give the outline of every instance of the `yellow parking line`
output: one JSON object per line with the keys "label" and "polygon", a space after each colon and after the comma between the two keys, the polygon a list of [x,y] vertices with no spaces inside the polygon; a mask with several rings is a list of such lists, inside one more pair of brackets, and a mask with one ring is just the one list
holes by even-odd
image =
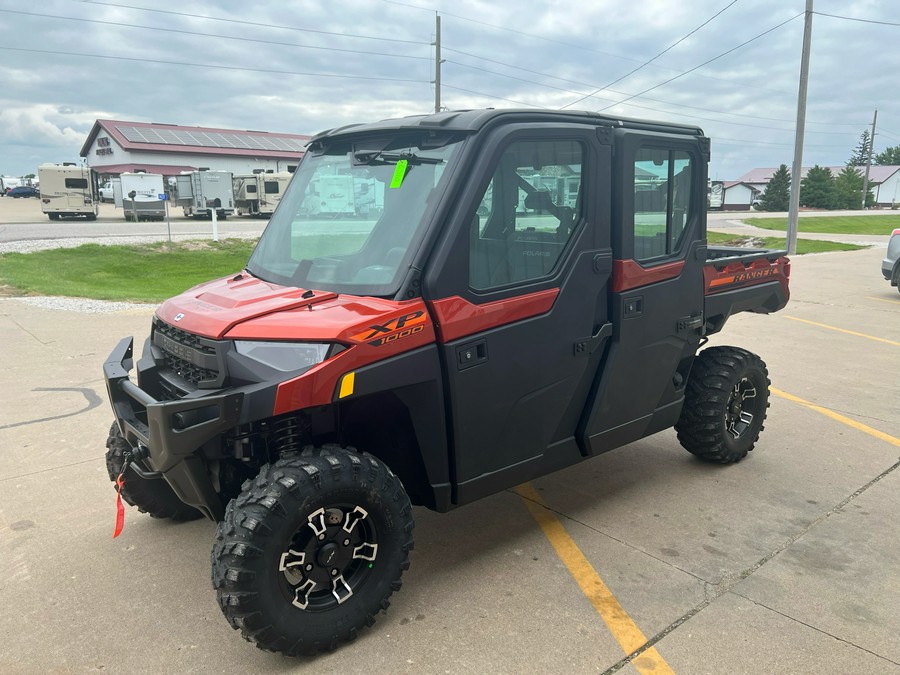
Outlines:
{"label": "yellow parking line", "polygon": [[861,333],[840,328],[808,320],[790,316],[784,316],[784,318],[832,330],[889,344],[896,346],[900,346],[900,342],[890,340]]}
{"label": "yellow parking line", "polygon": [[[529,482],[515,488],[515,492],[520,496],[558,555],[585,595],[600,615],[625,653],[630,655],[647,643],[647,639],[617,600],[559,521]],[[647,675],[675,674],[653,646],[631,662],[639,672]]]}
{"label": "yellow parking line", "polygon": [[769,391],[774,395],[805,406],[830,418],[898,447],[900,447],[900,439],[873,428],[828,409],[792,395],[773,387]]}
{"label": "yellow parking line", "polygon": [[885,298],[880,298],[869,296],[865,296],[867,300],[868,299],[884,302],[895,304],[900,304],[900,300],[896,300]]}

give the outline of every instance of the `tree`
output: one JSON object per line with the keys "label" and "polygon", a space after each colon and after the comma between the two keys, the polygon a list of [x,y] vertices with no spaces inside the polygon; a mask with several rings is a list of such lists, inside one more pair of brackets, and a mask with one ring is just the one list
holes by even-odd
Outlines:
{"label": "tree", "polygon": [[760,209],[764,211],[787,211],[789,208],[791,176],[787,166],[782,164],[767,184],[761,198]]}
{"label": "tree", "polygon": [[860,141],[847,163],[848,165],[859,166],[865,166],[868,162],[869,150],[871,142],[869,130],[865,129],[860,136]]}
{"label": "tree", "polygon": [[815,165],[801,181],[800,202],[801,206],[823,209],[835,209],[837,195],[835,188],[834,177],[828,167],[822,167]]}
{"label": "tree", "polygon": [[900,146],[887,147],[883,152],[879,153],[875,156],[874,163],[878,165],[900,165]]}
{"label": "tree", "polygon": [[[835,203],[835,208],[846,209],[860,209],[861,207],[863,184],[864,186],[864,177],[856,167],[848,165],[841,172],[834,180],[835,194],[836,198]],[[866,202],[868,207],[874,205],[874,197],[871,192],[868,192]]]}

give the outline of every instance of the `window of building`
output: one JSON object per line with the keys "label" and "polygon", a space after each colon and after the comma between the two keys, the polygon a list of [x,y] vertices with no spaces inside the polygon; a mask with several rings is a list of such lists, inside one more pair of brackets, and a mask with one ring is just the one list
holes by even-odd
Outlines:
{"label": "window of building", "polygon": [[634,259],[647,260],[672,254],[680,247],[691,208],[690,197],[692,185],[692,167],[690,155],[684,151],[650,148],[643,148],[637,151],[634,164]]}
{"label": "window of building", "polygon": [[470,233],[469,278],[471,289],[482,290],[548,276],[554,269],[581,216],[580,188],[582,179],[583,149],[579,142],[570,140],[530,141],[512,143],[502,155],[473,217]]}

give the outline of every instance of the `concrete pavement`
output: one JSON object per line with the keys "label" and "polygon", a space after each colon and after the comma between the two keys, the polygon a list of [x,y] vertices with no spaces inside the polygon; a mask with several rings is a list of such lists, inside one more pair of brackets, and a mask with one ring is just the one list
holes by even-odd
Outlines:
{"label": "concrete pavement", "polygon": [[[880,277],[880,249],[797,257],[792,264],[792,303],[775,316],[737,315],[711,343],[742,345],[766,360],[774,388],[819,407],[774,395],[762,438],[747,461],[718,468],[693,460],[670,430],[537,481],[533,485],[589,563],[671,670],[677,673],[900,673],[900,577],[897,515],[900,511],[900,382],[896,376],[900,343],[900,295]],[[103,445],[111,418],[100,372],[101,362],[122,335],[146,336],[152,308],[98,315],[45,309],[16,298],[0,298],[0,603],[0,672],[366,672],[371,673],[646,672],[640,655],[629,661],[611,629],[585,597],[517,494],[505,492],[445,515],[416,509],[416,544],[409,573],[387,612],[355,642],[317,659],[290,660],[256,650],[227,625],[216,604],[208,569],[214,525],[204,520],[180,525],[152,520],[128,508],[123,536],[112,540],[116,496],[105,474]]]}

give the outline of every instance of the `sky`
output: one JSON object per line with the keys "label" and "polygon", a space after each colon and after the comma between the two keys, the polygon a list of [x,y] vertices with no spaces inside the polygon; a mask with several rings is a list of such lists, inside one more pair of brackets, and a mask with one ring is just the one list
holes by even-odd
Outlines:
{"label": "sky", "polygon": [[[520,0],[510,3],[463,0],[182,0],[176,4],[153,1],[0,0],[0,175],[35,173],[41,162],[80,161],[79,152],[96,118],[309,134],[346,124],[430,112],[435,109],[435,16],[441,15],[441,106],[447,109],[532,107],[600,111],[607,115],[699,125],[712,140],[711,179],[732,181],[752,169],[792,163],[806,0],[566,0]],[[900,20],[894,0],[815,0],[803,165],[844,165],[878,110],[874,152],[900,145]]]}

